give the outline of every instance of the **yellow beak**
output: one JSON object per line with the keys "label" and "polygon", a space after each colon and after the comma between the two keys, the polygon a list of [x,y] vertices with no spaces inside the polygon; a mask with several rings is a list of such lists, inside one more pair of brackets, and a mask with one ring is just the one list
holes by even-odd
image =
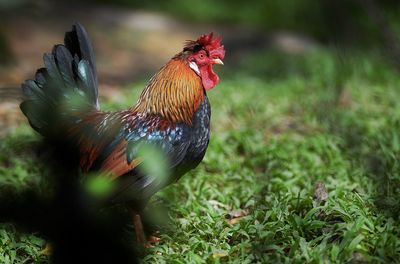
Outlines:
{"label": "yellow beak", "polygon": [[213,59],[213,63],[216,64],[223,65],[225,64],[221,61],[223,60],[217,59]]}

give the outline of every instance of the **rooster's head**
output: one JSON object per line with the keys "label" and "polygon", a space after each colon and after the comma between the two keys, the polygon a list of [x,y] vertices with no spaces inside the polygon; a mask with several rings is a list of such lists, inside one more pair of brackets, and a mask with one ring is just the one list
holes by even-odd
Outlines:
{"label": "rooster's head", "polygon": [[218,64],[223,65],[223,61],[225,54],[225,50],[223,45],[221,45],[221,38],[217,37],[214,37],[213,33],[208,34],[200,36],[196,41],[187,41],[185,45],[182,53],[188,64],[191,69],[201,78],[203,86],[207,90],[209,90],[216,86],[219,82],[219,78],[214,72],[212,67],[214,64]]}

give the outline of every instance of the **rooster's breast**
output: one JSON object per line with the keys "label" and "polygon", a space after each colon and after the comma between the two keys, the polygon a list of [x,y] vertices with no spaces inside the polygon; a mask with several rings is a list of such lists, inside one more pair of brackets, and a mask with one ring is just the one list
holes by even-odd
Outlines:
{"label": "rooster's breast", "polygon": [[191,129],[189,131],[190,135],[189,137],[191,142],[186,153],[185,157],[182,162],[180,166],[176,169],[182,174],[186,172],[191,169],[195,168],[202,160],[206,152],[208,145],[210,137],[210,127],[211,109],[207,96],[201,104],[198,109],[195,113]]}

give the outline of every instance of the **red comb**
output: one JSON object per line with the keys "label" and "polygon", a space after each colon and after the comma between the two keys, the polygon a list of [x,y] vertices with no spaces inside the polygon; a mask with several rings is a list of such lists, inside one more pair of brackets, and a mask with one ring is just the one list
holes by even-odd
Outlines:
{"label": "red comb", "polygon": [[207,34],[202,35],[198,38],[196,42],[202,46],[209,52],[210,56],[215,56],[221,58],[219,59],[223,59],[225,54],[224,46],[220,44],[222,39],[219,37],[215,37],[214,39],[214,34],[212,31],[211,33],[207,35]]}

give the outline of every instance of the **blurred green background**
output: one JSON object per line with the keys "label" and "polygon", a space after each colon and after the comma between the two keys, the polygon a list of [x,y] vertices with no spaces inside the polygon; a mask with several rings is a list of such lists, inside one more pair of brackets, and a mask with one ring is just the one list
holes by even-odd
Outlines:
{"label": "blurred green background", "polygon": [[[48,186],[42,180],[43,168],[37,161],[32,144],[41,140],[29,127],[19,110],[19,83],[33,76],[35,70],[42,65],[42,54],[51,50],[53,44],[62,42],[64,33],[76,21],[80,21],[86,28],[92,40],[97,60],[102,108],[108,110],[125,108],[133,105],[145,83],[168,59],[181,50],[183,41],[211,31],[222,36],[226,51],[225,65],[217,70],[222,83],[208,94],[213,109],[211,142],[204,161],[197,169],[157,195],[154,200],[168,208],[172,229],[160,227],[161,242],[145,252],[144,262],[165,263],[395,263],[400,259],[400,162],[400,107],[398,102],[400,77],[400,2],[395,0],[366,0],[210,1],[194,1],[176,0],[166,1],[100,0],[94,1],[0,0],[0,138],[0,188],[17,189],[32,185],[46,193]],[[48,257],[41,253],[46,241],[39,233],[27,233],[10,223],[0,224],[0,263],[47,262]]]}

